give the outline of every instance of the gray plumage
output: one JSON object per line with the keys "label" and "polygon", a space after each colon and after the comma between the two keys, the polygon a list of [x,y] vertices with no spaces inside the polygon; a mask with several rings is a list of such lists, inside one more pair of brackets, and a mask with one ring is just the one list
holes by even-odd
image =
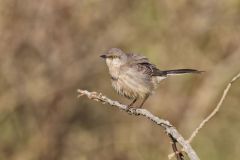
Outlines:
{"label": "gray plumage", "polygon": [[130,99],[133,99],[133,102],[128,106],[130,107],[136,102],[138,98],[144,99],[140,106],[141,107],[149,96],[151,95],[161,81],[171,75],[190,73],[200,73],[202,72],[197,70],[191,69],[187,69],[167,70],[163,71],[158,69],[155,65],[150,63],[146,57],[131,53],[125,53],[121,50],[117,48],[111,48],[107,53],[100,56],[105,59],[111,76],[111,80],[113,88],[117,91],[117,93]]}

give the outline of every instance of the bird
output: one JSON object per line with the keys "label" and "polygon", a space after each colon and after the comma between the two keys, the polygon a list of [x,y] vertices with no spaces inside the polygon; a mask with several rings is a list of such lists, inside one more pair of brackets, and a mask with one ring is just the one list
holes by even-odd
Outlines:
{"label": "bird", "polygon": [[149,59],[144,56],[139,55],[134,53],[126,53],[122,50],[118,48],[112,48],[100,56],[101,58],[105,59],[111,78],[111,82],[113,87],[117,92],[120,95],[133,100],[128,106],[128,108],[133,108],[133,106],[138,99],[143,99],[139,107],[134,107],[137,108],[141,108],[146,101],[150,95],[152,95],[157,88],[160,82],[168,77],[172,75],[176,75],[190,73],[200,73],[204,72],[194,69],[183,69],[165,70],[161,70],[157,68],[154,64],[150,63]]}

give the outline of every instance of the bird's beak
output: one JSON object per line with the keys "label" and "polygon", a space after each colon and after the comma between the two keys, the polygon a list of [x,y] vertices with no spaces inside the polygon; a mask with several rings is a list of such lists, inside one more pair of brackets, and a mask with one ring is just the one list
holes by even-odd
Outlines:
{"label": "bird's beak", "polygon": [[106,59],[108,57],[104,54],[99,57]]}

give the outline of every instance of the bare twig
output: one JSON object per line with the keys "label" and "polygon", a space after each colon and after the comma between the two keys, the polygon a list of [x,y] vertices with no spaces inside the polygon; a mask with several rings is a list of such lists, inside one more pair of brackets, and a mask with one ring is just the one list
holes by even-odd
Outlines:
{"label": "bare twig", "polygon": [[177,160],[184,160],[184,157],[181,151],[178,151],[177,144],[176,138],[175,140],[174,137],[173,138],[170,134],[169,136],[171,138],[172,142],[171,141],[172,145],[172,148],[175,154]]}
{"label": "bare twig", "polygon": [[207,122],[218,112],[228,92],[233,82],[237,80],[240,76],[240,73],[237,74],[237,75],[232,78],[232,79],[228,84],[224,91],[220,100],[214,110],[203,120],[200,124],[193,132],[188,140],[189,143],[192,142],[193,138],[196,136],[199,131],[206,123]]}
{"label": "bare twig", "polygon": [[[198,133],[199,131],[206,123],[207,122],[218,112],[222,104],[226,97],[227,93],[228,93],[231,86],[236,80],[240,78],[240,71],[237,75],[232,78],[232,79],[227,85],[223,92],[222,96],[214,110],[203,120],[200,124],[193,132],[187,141],[189,142],[187,143],[191,143],[194,138]],[[174,157],[175,153],[173,153],[168,156],[170,160],[172,157],[173,159],[173,155]],[[183,151],[185,150],[183,149],[182,149]]]}
{"label": "bare twig", "polygon": [[100,101],[101,103],[106,104],[106,103],[121,110],[123,110],[133,115],[140,115],[146,117],[155,123],[163,128],[167,134],[174,138],[174,140],[178,142],[183,148],[191,160],[199,160],[199,158],[191,146],[173,126],[169,121],[162,119],[152,114],[152,113],[145,109],[142,109],[128,108],[127,105],[120,104],[119,102],[111,100],[105,96],[104,96],[100,93],[94,92],[90,92],[86,90],[84,90],[78,89],[77,91],[79,94],[78,98],[79,97],[85,95],[90,99],[97,101]]}

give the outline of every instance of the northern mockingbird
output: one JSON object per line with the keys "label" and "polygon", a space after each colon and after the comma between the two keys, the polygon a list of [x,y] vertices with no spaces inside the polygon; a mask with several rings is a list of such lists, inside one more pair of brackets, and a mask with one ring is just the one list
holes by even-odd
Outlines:
{"label": "northern mockingbird", "polygon": [[141,108],[147,99],[153,92],[161,81],[171,75],[175,75],[189,73],[199,73],[203,72],[193,69],[187,69],[165,70],[159,70],[155,65],[150,63],[146,57],[131,53],[125,53],[120,49],[116,48],[112,48],[106,52],[108,53],[99,56],[105,59],[111,76],[111,80],[113,88],[121,95],[133,100],[131,104],[127,105],[130,107],[140,98],[144,99],[143,100],[139,108]]}

